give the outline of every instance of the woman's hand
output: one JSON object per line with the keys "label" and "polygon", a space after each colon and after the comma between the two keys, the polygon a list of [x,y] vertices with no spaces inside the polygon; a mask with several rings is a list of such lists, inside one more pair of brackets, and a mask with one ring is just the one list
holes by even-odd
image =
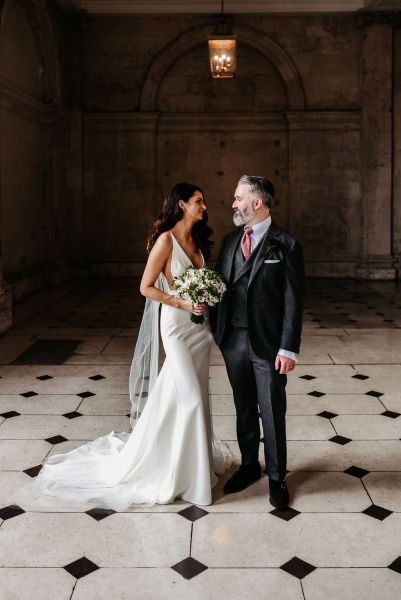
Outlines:
{"label": "woman's hand", "polygon": [[193,305],[191,302],[182,300],[180,298],[179,308],[181,308],[186,311],[198,316],[203,315],[206,309],[206,304],[204,303]]}

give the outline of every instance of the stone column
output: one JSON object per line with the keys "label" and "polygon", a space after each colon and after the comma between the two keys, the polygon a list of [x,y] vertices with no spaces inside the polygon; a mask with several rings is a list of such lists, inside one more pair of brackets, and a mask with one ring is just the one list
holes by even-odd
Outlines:
{"label": "stone column", "polygon": [[74,275],[80,277],[86,277],[88,272],[88,260],[85,235],[84,214],[84,171],[83,148],[84,143],[83,124],[83,39],[87,18],[86,13],[82,12],[76,14],[64,15],[65,25],[68,32],[65,65],[66,87],[66,94],[65,101],[67,114],[66,119],[67,139],[65,160],[67,199],[72,239],[69,251],[72,258],[72,266]]}
{"label": "stone column", "polygon": [[357,270],[357,277],[371,279],[392,279],[396,276],[391,253],[392,187],[392,54],[393,31],[391,24],[382,21],[380,15],[375,19],[371,19],[364,30],[362,54],[361,125],[361,176],[363,232],[361,254],[361,261]]}
{"label": "stone column", "polygon": [[2,255],[2,242],[1,238],[2,224],[2,192],[3,188],[2,175],[2,148],[3,144],[2,135],[2,129],[3,109],[1,105],[2,101],[2,83],[0,77],[0,334],[10,328],[12,324],[12,297],[11,288],[3,280]]}
{"label": "stone column", "polygon": [[396,263],[398,274],[398,278],[401,278],[401,28],[394,30],[394,49],[393,82],[394,86],[393,93],[393,254],[397,262]]}

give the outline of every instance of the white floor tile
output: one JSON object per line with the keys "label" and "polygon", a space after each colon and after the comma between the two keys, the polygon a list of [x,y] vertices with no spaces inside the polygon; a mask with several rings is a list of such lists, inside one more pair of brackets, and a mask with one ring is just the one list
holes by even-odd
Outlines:
{"label": "white floor tile", "polygon": [[178,562],[189,555],[191,523],[179,515],[162,513],[117,513],[97,523],[98,527],[86,541],[85,546],[87,554],[97,565],[107,567],[169,567]]}
{"label": "white floor tile", "polygon": [[73,588],[76,581],[75,578],[63,569],[57,568],[32,568],[28,569],[14,568],[0,568],[0,600],[70,600]]}
{"label": "white floor tile", "polygon": [[9,504],[8,499],[21,487],[30,480],[30,477],[24,473],[20,472],[12,471],[0,471],[0,508]]}
{"label": "white floor tile", "polygon": [[189,600],[217,600],[217,598],[235,600],[252,600],[256,598],[278,598],[282,600],[303,600],[300,581],[277,569],[222,569],[210,568],[188,581],[171,569],[137,569],[102,569],[78,581],[72,600],[108,600],[112,598],[118,600],[172,600]]}
{"label": "white floor tile", "polygon": [[57,435],[61,435],[68,439],[92,439],[108,433],[114,430],[120,432],[127,431],[127,426],[129,429],[129,421],[128,417],[116,416],[112,417],[106,416],[101,417],[97,416],[84,416],[74,419],[70,419],[60,416],[46,415],[45,419],[39,415],[21,415],[21,416],[8,419],[0,426],[0,439],[43,439]]}
{"label": "white floor tile", "polygon": [[360,512],[372,504],[360,480],[345,473],[298,472],[294,472],[287,475],[287,482],[291,497],[291,507],[301,512]]}
{"label": "white floor tile", "polygon": [[319,398],[315,398],[308,395],[288,395],[287,400],[287,415],[316,415],[324,410],[338,414],[380,414],[385,410],[382,403],[376,398],[369,396],[357,394],[352,394],[334,395],[329,394]]}
{"label": "white floor tile", "polygon": [[76,410],[81,400],[79,397],[72,395],[41,394],[27,399],[18,395],[0,395],[0,413],[11,411],[16,411],[22,414],[48,414],[59,415]]}
{"label": "white floor tile", "polygon": [[340,415],[333,421],[338,434],[356,440],[388,440],[401,438],[401,417],[395,419],[380,415]]}
{"label": "white floor tile", "polygon": [[387,508],[389,510],[401,512],[401,471],[396,472],[376,472],[370,473],[364,477],[364,483],[371,497],[374,504]]}
{"label": "white floor tile", "polygon": [[300,514],[288,522],[278,518],[271,514],[213,514],[195,522],[192,541],[192,555],[202,562],[209,561],[209,565],[219,567],[278,567],[295,556],[317,567],[386,567],[399,555],[399,546],[398,539],[401,534],[401,514],[392,514],[382,522],[363,514],[324,513],[312,514]]}
{"label": "white floor tile", "polygon": [[287,440],[326,440],[336,434],[329,420],[318,416],[288,416],[286,420],[287,436]]}
{"label": "white floor tile", "polygon": [[4,521],[1,527],[0,544],[0,567],[62,567],[84,556],[92,560],[88,552],[88,540],[94,537],[100,545],[99,529],[95,527],[100,524],[86,514],[66,513],[25,513]]}
{"label": "white floor tile", "polygon": [[23,470],[36,465],[40,464],[49,451],[50,446],[47,442],[40,440],[23,440],[0,440],[0,461],[1,469],[6,470]]}
{"label": "white floor tile", "polygon": [[378,440],[374,441],[352,441],[344,446],[328,441],[289,441],[287,445],[288,451],[288,469],[292,471],[342,471],[353,465],[359,466],[368,470],[388,471],[399,470],[401,462],[401,444],[399,440]]}
{"label": "white floor tile", "polygon": [[365,600],[395,600],[400,594],[400,575],[388,569],[382,568],[373,569],[371,568],[360,569],[356,568],[350,569],[344,568],[340,569],[334,568],[328,569],[319,569],[313,572],[303,579],[302,583],[305,596],[305,600],[336,600],[340,598],[343,600],[358,600],[362,598]]}

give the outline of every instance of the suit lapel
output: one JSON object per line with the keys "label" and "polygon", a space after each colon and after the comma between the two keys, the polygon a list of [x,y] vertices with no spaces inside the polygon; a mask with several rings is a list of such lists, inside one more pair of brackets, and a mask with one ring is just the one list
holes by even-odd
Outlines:
{"label": "suit lapel", "polygon": [[[250,270],[252,269],[255,259],[255,255],[252,253],[248,260],[244,261],[242,268],[239,270],[232,283],[234,284],[239,279],[246,273]],[[254,249],[254,253],[256,250],[256,254],[257,254],[262,240],[260,240],[257,246],[258,247]],[[237,250],[238,246],[238,244],[236,248]]]}
{"label": "suit lapel", "polygon": [[238,245],[242,236],[243,232],[242,228],[240,228],[233,237],[232,241],[230,245],[227,249],[225,253],[225,258],[223,266],[224,270],[222,274],[224,279],[228,282],[231,280],[231,276],[233,268],[235,252],[236,252]]}
{"label": "suit lapel", "polygon": [[265,247],[266,240],[273,240],[277,237],[281,230],[272,220],[268,230],[261,240],[257,255],[253,261],[252,270],[249,281],[248,288],[264,261],[267,251]]}

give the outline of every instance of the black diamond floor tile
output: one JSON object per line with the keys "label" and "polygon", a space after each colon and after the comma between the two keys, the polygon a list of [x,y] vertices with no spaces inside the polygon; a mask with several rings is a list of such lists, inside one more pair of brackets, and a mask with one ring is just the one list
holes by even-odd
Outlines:
{"label": "black diamond floor tile", "polygon": [[106,377],[100,374],[97,374],[97,375],[89,377],[89,379],[96,381],[101,380],[105,378]]}
{"label": "black diamond floor tile", "polygon": [[87,511],[86,512],[89,516],[98,521],[100,521],[109,516],[116,513],[116,511],[109,509],[98,508],[94,508]]}
{"label": "black diamond floor tile", "polygon": [[77,579],[84,577],[89,574],[99,569],[97,565],[85,557],[83,557],[63,567],[64,569]]}
{"label": "black diamond floor tile", "polygon": [[290,574],[299,579],[302,579],[316,569],[316,567],[297,557],[293,557],[293,558],[283,565],[280,568]]}
{"label": "black diamond floor tile", "polygon": [[95,396],[96,394],[89,391],[87,391],[77,394],[79,397],[83,398],[83,399],[88,397]]}
{"label": "black diamond floor tile", "polygon": [[336,435],[329,439],[329,441],[342,445],[344,445],[352,441],[351,439],[344,436],[338,435]]}
{"label": "black diamond floor tile", "polygon": [[382,396],[383,394],[383,393],[376,391],[372,390],[368,392],[367,391],[365,395],[367,395],[378,398]]}
{"label": "black diamond floor tile", "polygon": [[356,374],[352,376],[352,377],[356,379],[363,380],[369,379],[369,376],[361,374]]}
{"label": "black diamond floor tile", "polygon": [[390,515],[391,515],[393,511],[391,511],[383,507],[376,505],[373,504],[361,512],[369,516],[379,520],[382,521]]}
{"label": "black diamond floor tile", "polygon": [[61,435],[57,435],[52,437],[46,438],[43,440],[53,445],[58,444],[63,442],[68,441],[66,438]]}
{"label": "black diamond floor tile", "polygon": [[21,393],[20,396],[22,396],[26,398],[33,397],[39,395],[35,392],[33,391],[29,391],[27,392]]}
{"label": "black diamond floor tile", "polygon": [[300,512],[290,507],[285,508],[287,509],[277,509],[277,508],[269,512],[271,514],[283,520],[288,521],[292,520],[295,517],[300,514]]}
{"label": "black diamond floor tile", "polygon": [[27,469],[23,471],[26,474],[33,478],[36,477],[41,470],[43,466],[42,464],[35,466]]}
{"label": "black diamond floor tile", "polygon": [[309,392],[308,395],[315,397],[321,397],[325,395],[326,394],[319,391],[311,391],[313,392]]}
{"label": "black diamond floor tile", "polygon": [[12,364],[44,364],[48,365],[57,364],[62,364],[73,352],[81,342],[81,340],[65,340],[59,339],[55,340],[47,339],[45,340],[37,340],[24,352],[13,361]]}
{"label": "black diamond floor tile", "polygon": [[0,519],[7,520],[15,517],[26,512],[23,509],[16,505],[10,505],[0,509]]}
{"label": "black diamond floor tile", "polygon": [[44,375],[36,377],[36,379],[43,381],[51,379],[55,378],[54,377],[47,375]]}
{"label": "black diamond floor tile", "polygon": [[398,556],[388,567],[388,568],[400,574],[401,574],[401,556]]}
{"label": "black diamond floor tile", "polygon": [[400,413],[394,411],[388,410],[385,411],[380,414],[383,416],[384,416],[395,419],[396,418],[400,416]]}
{"label": "black diamond floor tile", "polygon": [[316,379],[316,377],[311,375],[306,374],[306,375],[301,376],[298,378],[301,378],[305,380],[311,380]]}
{"label": "black diamond floor tile", "polygon": [[343,471],[345,473],[358,478],[362,478],[363,477],[369,473],[369,471],[354,465]]}
{"label": "black diamond floor tile", "polygon": [[193,522],[209,514],[207,511],[195,505],[186,508],[181,511],[178,512],[178,514],[187,519]]}
{"label": "black diamond floor tile", "polygon": [[0,413],[0,416],[6,419],[11,418],[18,416],[20,416],[20,413],[15,411],[8,411],[4,413]]}
{"label": "black diamond floor tile", "polygon": [[186,579],[191,579],[207,569],[208,567],[202,563],[191,557],[189,557],[171,567],[173,569],[181,575]]}
{"label": "black diamond floor tile", "polygon": [[62,416],[66,417],[64,418],[73,419],[82,416],[82,414],[76,411],[72,411],[73,412],[64,413]]}
{"label": "black diamond floor tile", "polygon": [[331,419],[337,417],[335,416],[339,416],[335,413],[333,413],[329,411],[323,411],[319,413],[315,416],[319,416],[327,419]]}

